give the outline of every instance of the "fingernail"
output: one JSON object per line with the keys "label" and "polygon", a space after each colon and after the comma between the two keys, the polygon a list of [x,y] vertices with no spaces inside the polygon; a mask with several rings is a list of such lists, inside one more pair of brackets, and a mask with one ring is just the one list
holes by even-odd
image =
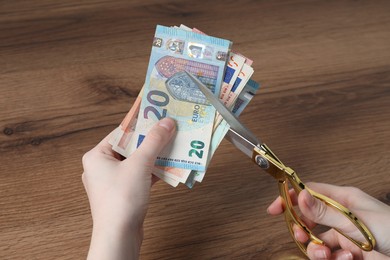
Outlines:
{"label": "fingernail", "polygon": [[315,200],[313,196],[306,190],[303,191],[307,193],[306,196],[307,197],[306,201],[306,205],[309,207],[310,207],[314,206],[315,202]]}
{"label": "fingernail", "polygon": [[160,120],[158,124],[160,126],[168,130],[169,132],[173,130],[175,126],[175,121],[173,119],[169,118],[165,118],[161,120]]}
{"label": "fingernail", "polygon": [[315,250],[314,254],[316,259],[326,259],[327,257],[325,250]]}
{"label": "fingernail", "polygon": [[351,252],[346,252],[348,251],[344,252],[343,253],[340,257],[340,259],[346,260],[350,260],[353,259],[353,256]]}

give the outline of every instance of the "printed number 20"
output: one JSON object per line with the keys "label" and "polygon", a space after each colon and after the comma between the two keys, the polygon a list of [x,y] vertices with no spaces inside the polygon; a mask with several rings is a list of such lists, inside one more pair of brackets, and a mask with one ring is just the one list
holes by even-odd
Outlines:
{"label": "printed number 20", "polygon": [[200,149],[203,149],[205,145],[204,144],[202,141],[195,140],[191,142],[191,147],[194,148],[189,151],[189,156],[192,157],[194,153],[198,158],[202,158],[203,156],[203,150]]}
{"label": "printed number 20", "polygon": [[[147,100],[153,105],[160,107],[166,106],[169,102],[169,96],[165,93],[161,91],[157,90],[151,90],[147,95]],[[165,118],[167,113],[167,109],[163,108],[161,113],[153,106],[146,106],[144,110],[144,118],[148,119],[148,113],[151,112],[156,116],[158,120]],[[161,100],[156,99],[157,96]]]}

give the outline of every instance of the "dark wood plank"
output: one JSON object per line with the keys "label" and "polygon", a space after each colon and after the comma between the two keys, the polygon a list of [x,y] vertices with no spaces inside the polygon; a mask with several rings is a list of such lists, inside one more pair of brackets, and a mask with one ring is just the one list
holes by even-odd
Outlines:
{"label": "dark wood plank", "polygon": [[[130,107],[143,83],[150,52],[150,44],[156,24],[175,25],[182,23],[199,28],[212,35],[233,40],[235,49],[254,59],[255,79],[263,84],[260,91],[242,116],[242,121],[267,143],[284,161],[296,170],[304,181],[316,181],[355,186],[388,203],[390,199],[390,180],[388,176],[390,133],[390,1],[310,1],[306,0],[264,1],[103,1],[96,0],[56,2],[44,0],[40,1],[0,1],[0,153],[0,259],[85,259],[89,243],[91,224],[88,202],[81,181],[81,156],[119,123]],[[281,259],[290,256],[303,257],[289,236],[283,217],[267,217],[266,208],[277,195],[276,182],[253,165],[225,140],[215,156],[203,183],[190,190],[184,187],[174,189],[163,183],[154,185],[150,207],[145,223],[145,238],[141,254],[141,259]]]}

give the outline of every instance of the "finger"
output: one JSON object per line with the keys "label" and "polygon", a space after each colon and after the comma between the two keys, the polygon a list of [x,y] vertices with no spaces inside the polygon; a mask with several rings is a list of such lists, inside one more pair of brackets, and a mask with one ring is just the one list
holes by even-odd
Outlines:
{"label": "finger", "polygon": [[310,260],[318,259],[330,259],[331,255],[331,251],[327,246],[316,244],[312,242],[308,244],[307,250],[307,254]]}
{"label": "finger", "polygon": [[[174,120],[170,118],[165,118],[161,120],[150,129],[142,143],[130,158],[132,162],[137,161],[139,165],[151,167],[153,166],[157,156],[161,151],[168,143],[174,135],[176,124]],[[122,162],[131,161],[127,159]]]}
{"label": "finger", "polygon": [[[342,201],[344,202],[346,201],[345,196],[345,188],[347,187],[341,187],[333,185],[322,183],[316,183],[312,182],[307,184],[307,186],[316,191],[330,198],[336,199],[336,196],[338,201]],[[313,229],[317,224],[313,219],[312,214],[308,216],[304,215],[306,214],[301,214],[300,218],[306,225],[309,229]],[[340,217],[339,213],[337,211],[333,210],[335,217]],[[325,205],[323,208],[317,210],[326,210],[327,208]],[[340,224],[340,226],[342,226],[347,223],[343,222],[345,224]],[[308,194],[303,194],[304,197]],[[300,233],[296,235],[300,236]],[[317,213],[317,215],[320,214],[320,213]],[[327,224],[322,224],[325,225],[329,225]],[[303,229],[302,232],[304,232]],[[307,192],[306,190],[305,193]],[[318,223],[321,224],[323,223]]]}
{"label": "finger", "polygon": [[350,226],[350,221],[344,217],[336,210],[328,206],[323,202],[319,200],[314,198],[308,191],[309,190],[304,189],[299,193],[298,201],[299,207],[303,215],[307,218],[306,221],[310,227],[313,223],[308,222],[311,221],[323,225],[340,229],[341,230],[346,227]]}
{"label": "finger", "polygon": [[309,237],[309,236],[303,229],[298,226],[299,225],[294,224],[293,229],[295,239],[302,243],[306,243],[308,241]]}
{"label": "finger", "polygon": [[338,250],[332,253],[332,259],[337,260],[351,260],[353,259],[353,255],[350,251],[341,249],[339,250]]}
{"label": "finger", "polygon": [[[343,248],[344,250],[348,250],[352,255],[357,256],[358,256],[362,254],[362,250],[358,247],[355,244],[345,237],[339,234],[336,230],[332,229],[322,233],[317,236],[322,240],[323,240],[327,247],[331,249]],[[341,256],[339,257],[343,257],[340,251]],[[339,258],[334,258],[337,259]]]}
{"label": "finger", "polygon": [[331,249],[332,249],[336,248],[340,246],[339,237],[339,233],[333,229],[330,229],[318,235],[319,238],[324,241],[325,244]]}
{"label": "finger", "polygon": [[348,197],[350,197],[345,195],[348,194],[352,188],[353,187],[344,187],[323,183],[309,182],[311,183],[307,183],[307,186],[311,189],[334,200],[347,207],[349,207],[349,202]]}
{"label": "finger", "polygon": [[[267,209],[268,214],[273,215],[278,215],[284,212],[284,204],[283,200],[280,196],[276,199],[275,199]],[[296,193],[294,189],[290,189],[289,191],[289,195],[293,204],[293,205],[297,205],[298,201]]]}
{"label": "finger", "polygon": [[308,217],[307,218],[304,214],[300,214],[300,218],[303,223],[305,223],[305,224],[308,228],[312,230],[313,229],[317,226],[317,223],[312,220]]}

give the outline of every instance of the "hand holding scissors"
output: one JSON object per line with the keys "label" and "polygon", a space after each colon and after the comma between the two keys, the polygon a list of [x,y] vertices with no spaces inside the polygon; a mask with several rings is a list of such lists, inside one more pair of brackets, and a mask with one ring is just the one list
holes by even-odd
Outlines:
{"label": "hand holding scissors", "polygon": [[284,213],[288,228],[295,242],[303,253],[307,256],[307,246],[294,236],[294,226],[301,228],[307,235],[310,241],[322,245],[325,243],[313,233],[295,211],[293,207],[294,206],[289,195],[289,183],[298,195],[304,188],[314,197],[322,201],[334,210],[339,212],[349,221],[355,226],[365,241],[356,238],[349,235],[349,232],[336,228],[334,229],[364,251],[371,251],[374,247],[376,242],[372,234],[368,229],[350,210],[339,203],[327,197],[308,188],[300,179],[295,171],[291,168],[283,164],[281,160],[276,156],[266,144],[262,143],[259,139],[237,120],[237,119],[214,95],[208,88],[195,77],[187,72],[187,73],[209,101],[230,126],[226,139],[228,140],[251,159],[257,165],[268,173],[277,180],[280,195],[284,209]]}

